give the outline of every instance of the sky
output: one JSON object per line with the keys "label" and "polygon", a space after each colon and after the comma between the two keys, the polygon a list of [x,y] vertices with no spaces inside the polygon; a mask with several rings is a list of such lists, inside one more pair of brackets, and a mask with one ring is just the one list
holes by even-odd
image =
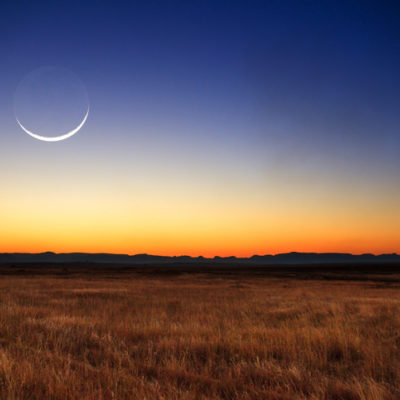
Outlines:
{"label": "sky", "polygon": [[[400,5],[393,1],[287,1],[283,0],[243,1],[41,1],[2,0],[0,4],[0,183],[0,252],[98,252],[206,256],[246,256],[296,251],[372,253],[400,252],[400,94]],[[19,115],[49,132],[62,133],[70,123],[75,126],[86,110],[79,95],[58,103],[32,98],[32,107],[20,106],[20,89],[33,72],[50,66],[70,72],[85,89],[90,110],[86,123],[78,133],[64,141],[48,143],[34,139],[22,131],[15,120]],[[59,107],[57,114],[48,114],[55,103]]]}

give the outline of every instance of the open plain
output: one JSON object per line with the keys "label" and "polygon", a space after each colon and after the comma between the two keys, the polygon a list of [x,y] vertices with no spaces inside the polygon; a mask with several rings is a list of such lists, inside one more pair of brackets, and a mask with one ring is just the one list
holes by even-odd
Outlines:
{"label": "open plain", "polygon": [[289,267],[231,267],[227,266],[113,267],[78,265],[50,266],[15,265],[0,267],[0,398],[16,400],[187,399],[266,399],[285,400],[308,399],[379,400],[400,398],[400,275],[398,266]]}

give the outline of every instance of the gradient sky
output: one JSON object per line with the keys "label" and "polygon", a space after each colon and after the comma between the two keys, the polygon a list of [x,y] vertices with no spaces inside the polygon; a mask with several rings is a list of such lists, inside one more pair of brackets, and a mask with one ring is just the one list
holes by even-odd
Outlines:
{"label": "gradient sky", "polygon": [[[400,252],[400,24],[400,5],[393,1],[144,1],[72,2],[3,0],[0,4],[0,182],[0,252],[28,251],[142,253],[171,255],[244,256],[292,251],[387,252]],[[15,122],[13,97],[20,82],[31,71],[46,65],[62,66],[80,77],[87,90],[91,108],[88,121],[80,132],[66,141],[54,143],[39,142],[25,134]]]}

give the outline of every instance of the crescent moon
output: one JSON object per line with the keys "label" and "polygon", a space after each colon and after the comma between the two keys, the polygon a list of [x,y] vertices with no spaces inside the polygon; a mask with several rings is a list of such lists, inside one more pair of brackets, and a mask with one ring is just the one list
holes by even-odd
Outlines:
{"label": "crescent moon", "polygon": [[88,106],[87,112],[82,121],[76,128],[69,132],[63,135],[54,137],[48,137],[39,135],[32,132],[25,128],[20,121],[19,121],[17,117],[16,120],[19,125],[24,132],[36,139],[43,141],[52,142],[61,141],[69,138],[75,134],[82,128],[86,121],[88,117],[89,113],[89,108]]}

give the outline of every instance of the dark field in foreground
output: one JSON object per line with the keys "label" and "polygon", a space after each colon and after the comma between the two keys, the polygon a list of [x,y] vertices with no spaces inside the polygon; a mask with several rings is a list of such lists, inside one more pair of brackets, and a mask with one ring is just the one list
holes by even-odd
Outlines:
{"label": "dark field in foreground", "polygon": [[395,265],[272,267],[261,268],[197,266],[143,267],[111,267],[83,265],[44,266],[21,265],[12,267],[0,266],[0,399],[81,399],[291,399],[400,399],[400,268]]}

